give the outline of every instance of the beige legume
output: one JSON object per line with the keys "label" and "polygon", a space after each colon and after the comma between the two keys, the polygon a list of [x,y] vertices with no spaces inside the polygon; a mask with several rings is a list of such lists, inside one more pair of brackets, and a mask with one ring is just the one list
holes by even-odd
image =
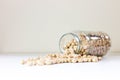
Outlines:
{"label": "beige legume", "polygon": [[56,64],[65,63],[76,63],[91,62],[97,62],[103,58],[101,57],[100,57],[89,55],[74,54],[64,54],[58,53],[60,54],[57,53],[55,54],[49,54],[45,56],[42,58],[38,57],[34,58],[29,58],[25,60],[23,60],[22,59],[21,64],[25,65],[24,64],[31,66],[34,66],[39,65],[37,66],[48,65]]}
{"label": "beige legume", "polygon": [[[39,65],[37,66],[48,65],[56,64],[65,63],[76,63],[91,62],[97,62],[101,60],[102,60],[102,56],[100,56],[101,53],[101,55],[105,54],[110,47],[111,45],[108,37],[106,37],[104,33],[104,36],[103,34],[99,32],[100,33],[93,34],[95,33],[88,34],[91,36],[101,36],[101,39],[99,39],[88,41],[87,40],[85,36],[86,35],[80,34],[79,36],[82,42],[81,44],[83,45],[80,46],[80,50],[77,50],[79,44],[78,44],[76,40],[73,39],[66,44],[63,48],[64,49],[64,53],[59,53],[47,54],[47,55],[43,57],[39,56],[35,58],[29,58],[25,60],[23,60],[22,59],[21,64],[26,65],[24,64],[31,66],[35,66]],[[93,49],[89,50],[89,47],[92,46],[91,48]],[[99,54],[99,56],[95,55],[93,54]],[[88,54],[88,52],[90,53],[92,54]]]}

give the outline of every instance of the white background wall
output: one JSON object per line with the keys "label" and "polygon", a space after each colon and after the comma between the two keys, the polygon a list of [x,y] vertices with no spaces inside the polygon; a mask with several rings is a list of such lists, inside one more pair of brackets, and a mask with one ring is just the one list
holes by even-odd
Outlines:
{"label": "white background wall", "polygon": [[0,52],[48,52],[59,51],[58,44],[59,39],[61,35],[67,32],[78,30],[97,31],[103,31],[107,33],[111,36],[112,42],[112,46],[111,51],[120,51],[120,0],[0,0]]}

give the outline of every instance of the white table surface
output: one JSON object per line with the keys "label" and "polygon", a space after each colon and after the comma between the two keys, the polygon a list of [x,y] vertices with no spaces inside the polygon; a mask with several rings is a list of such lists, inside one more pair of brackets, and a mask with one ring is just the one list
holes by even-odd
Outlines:
{"label": "white table surface", "polygon": [[43,66],[29,66],[21,65],[20,62],[23,59],[25,59],[29,57],[34,57],[40,55],[40,53],[0,53],[0,80],[104,80],[102,79],[111,80],[120,80],[120,53],[109,53],[105,56],[104,57],[100,62],[94,63],[69,63],[59,64]]}

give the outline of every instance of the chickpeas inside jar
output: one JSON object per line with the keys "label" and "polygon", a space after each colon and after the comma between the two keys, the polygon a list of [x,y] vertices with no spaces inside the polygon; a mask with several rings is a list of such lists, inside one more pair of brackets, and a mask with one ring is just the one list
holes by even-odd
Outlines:
{"label": "chickpeas inside jar", "polygon": [[108,34],[101,32],[93,32],[81,31],[77,31],[75,32],[67,33],[63,35],[60,39],[59,44],[60,51],[63,53],[70,51],[71,53],[71,51],[76,54],[83,54],[81,55],[87,54],[85,55],[91,54],[89,55],[103,56],[108,52],[111,46],[111,41],[109,36],[108,35]]}

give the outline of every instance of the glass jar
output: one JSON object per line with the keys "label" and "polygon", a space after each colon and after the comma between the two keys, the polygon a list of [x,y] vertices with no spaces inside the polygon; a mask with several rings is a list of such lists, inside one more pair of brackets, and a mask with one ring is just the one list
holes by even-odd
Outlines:
{"label": "glass jar", "polygon": [[101,32],[95,32],[81,31],[77,31],[75,32],[67,33],[63,35],[60,39],[59,44],[60,51],[63,53],[67,50],[71,50],[71,49],[77,54],[88,54],[92,55],[101,56],[105,55],[108,51],[110,49],[111,45],[110,37],[105,33]]}

